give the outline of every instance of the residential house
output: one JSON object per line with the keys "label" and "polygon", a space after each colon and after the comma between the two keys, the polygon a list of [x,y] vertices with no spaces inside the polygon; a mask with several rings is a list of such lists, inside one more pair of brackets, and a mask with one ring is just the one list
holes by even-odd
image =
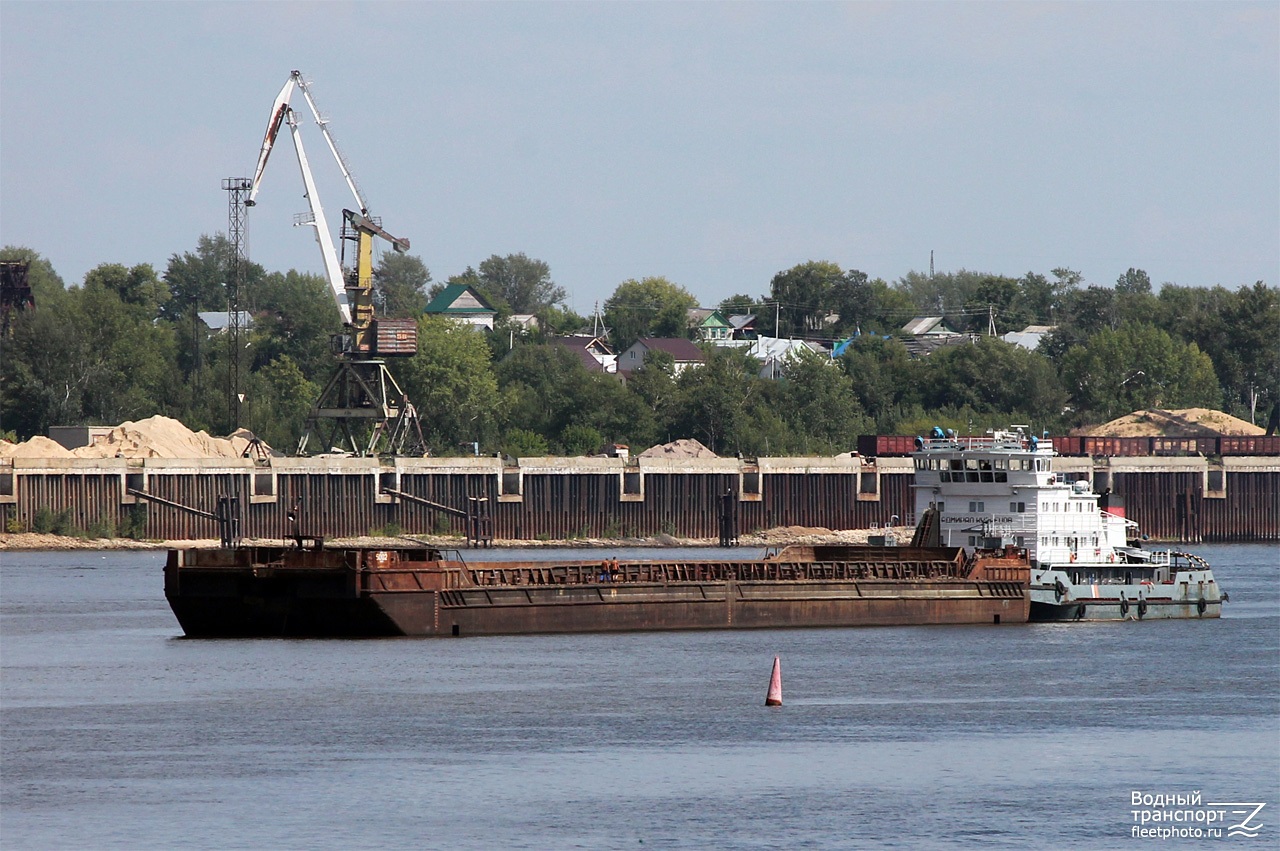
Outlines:
{"label": "residential house", "polygon": [[674,372],[677,376],[685,369],[699,366],[706,362],[706,356],[695,343],[683,338],[642,338],[617,357],[617,371],[624,375],[642,368],[646,357],[650,351],[662,351],[671,355],[674,361]]}
{"label": "residential house", "polygon": [[539,327],[539,322],[538,317],[534,314],[512,314],[509,318],[510,324],[524,333],[535,330]]}
{"label": "residential house", "polygon": [[688,324],[698,341],[717,343],[722,340],[730,339],[733,335],[733,327],[717,309],[691,308],[688,311]]}
{"label": "residential house", "polygon": [[443,315],[471,325],[476,328],[484,328],[492,332],[497,311],[486,301],[482,295],[470,286],[462,284],[452,284],[445,287],[425,308],[425,313],[431,315]]}
{"label": "residential house", "polygon": [[1000,337],[1007,342],[1033,351],[1037,349],[1045,336],[1054,330],[1057,326],[1029,325],[1019,332],[1009,332]]}
{"label": "residential house", "polygon": [[902,332],[912,336],[955,336],[960,334],[948,324],[943,316],[923,316],[914,318],[902,327]]}
{"label": "residential house", "polygon": [[552,337],[547,340],[548,343],[566,347],[578,357],[590,372],[617,373],[617,356],[600,336],[583,336]]}
{"label": "residential house", "polygon": [[968,343],[976,339],[973,335],[958,332],[948,325],[943,316],[925,316],[914,318],[902,327],[902,333],[906,335],[903,341],[909,353],[914,357],[924,356],[943,347]]}
{"label": "residential house", "polygon": [[820,344],[813,341],[767,337],[758,337],[747,350],[747,354],[761,362],[759,373],[760,378],[775,379],[781,378],[783,366],[788,359],[800,357],[802,352],[807,352],[826,355],[828,351]]}
{"label": "residential house", "polygon": [[737,340],[753,340],[757,337],[756,322],[757,317],[753,314],[742,315],[737,314],[726,317],[732,329],[731,338]]}

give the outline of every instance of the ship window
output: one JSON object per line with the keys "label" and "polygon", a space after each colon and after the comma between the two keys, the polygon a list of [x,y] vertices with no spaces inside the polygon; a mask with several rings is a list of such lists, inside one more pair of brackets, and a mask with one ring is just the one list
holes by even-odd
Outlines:
{"label": "ship window", "polygon": [[989,471],[983,471],[980,473],[981,481],[984,482],[989,483],[993,482],[993,478],[994,474]]}
{"label": "ship window", "polygon": [[1025,513],[1026,509],[1026,505],[1025,502],[1010,502],[1010,513]]}
{"label": "ship window", "polygon": [[940,481],[946,483],[950,482],[951,478],[951,473],[944,471],[940,473]]}
{"label": "ship window", "polygon": [[976,546],[976,536],[970,535],[968,538],[968,546]]}
{"label": "ship window", "polygon": [[975,471],[968,471],[966,474],[966,482],[978,482],[979,478],[979,473]]}
{"label": "ship window", "polygon": [[1045,513],[1049,513],[1049,503],[1045,501],[1042,505],[1041,511]]}
{"label": "ship window", "polygon": [[964,468],[963,461],[960,459],[950,459],[950,469],[955,470],[961,470]]}
{"label": "ship window", "polygon": [[1016,543],[1018,547],[1025,547],[1025,541],[1024,536],[1016,536]]}
{"label": "ship window", "polygon": [[978,459],[966,459],[964,463],[965,463],[965,468],[970,470],[974,470],[978,469]]}
{"label": "ship window", "polygon": [[1007,482],[1007,478],[1008,474],[1004,471],[998,471],[994,474],[995,476],[995,481],[999,483]]}
{"label": "ship window", "polygon": [[995,469],[1000,470],[1004,470],[1008,468],[1008,463],[1006,459],[995,459],[994,463]]}
{"label": "ship window", "polygon": [[979,470],[992,470],[992,465],[990,459],[982,459],[979,463]]}
{"label": "ship window", "polygon": [[945,502],[940,501],[936,503],[937,511],[941,513],[945,510]]}
{"label": "ship window", "polygon": [[984,501],[970,501],[969,506],[969,512],[981,512],[985,511],[985,505]]}

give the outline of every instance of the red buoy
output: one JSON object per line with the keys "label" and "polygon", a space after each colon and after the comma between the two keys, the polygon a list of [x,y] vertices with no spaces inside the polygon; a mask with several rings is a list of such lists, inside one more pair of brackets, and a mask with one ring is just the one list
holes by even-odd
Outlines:
{"label": "red buoy", "polygon": [[779,657],[775,656],[766,699],[765,706],[782,706],[782,693],[780,663]]}

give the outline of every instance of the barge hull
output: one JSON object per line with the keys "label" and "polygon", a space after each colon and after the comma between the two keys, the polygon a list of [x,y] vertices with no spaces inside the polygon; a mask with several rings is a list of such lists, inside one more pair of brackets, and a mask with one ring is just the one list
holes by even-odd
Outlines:
{"label": "barge hull", "polygon": [[[950,550],[896,560],[871,547],[860,556],[874,561],[705,563],[679,570],[655,563],[625,563],[619,568],[622,576],[694,574],[694,578],[665,581],[611,578],[607,581],[529,584],[547,568],[510,566],[499,584],[475,584],[486,569],[443,560],[401,560],[386,551],[335,550],[318,552],[248,547],[241,550],[171,552],[166,571],[166,595],[186,635],[193,637],[322,637],[449,636],[702,629],[836,627],[945,624],[997,624],[1026,622],[1029,614],[1028,569],[1011,559],[976,571],[974,575],[878,577],[960,563]],[[865,574],[865,578],[735,578],[765,574]],[[558,568],[592,576],[598,567],[578,565]],[[698,572],[719,575],[716,579],[696,578]]]}

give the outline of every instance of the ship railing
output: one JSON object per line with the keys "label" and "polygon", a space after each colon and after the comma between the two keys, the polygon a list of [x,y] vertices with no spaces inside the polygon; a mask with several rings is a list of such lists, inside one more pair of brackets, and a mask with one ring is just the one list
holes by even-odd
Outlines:
{"label": "ship railing", "polygon": [[[1033,447],[1029,440],[1015,436],[1011,437],[966,436],[951,438],[923,438],[919,448],[926,451],[987,450],[1022,451],[1031,451]],[[1037,447],[1051,448],[1051,444],[1046,440]]]}
{"label": "ship railing", "polygon": [[936,579],[963,577],[968,572],[963,562],[944,559],[845,562],[837,561],[665,562],[614,562],[610,559],[598,564],[494,566],[470,566],[467,571],[475,586],[558,586],[616,584],[661,584],[691,582],[754,581],[818,581]]}

